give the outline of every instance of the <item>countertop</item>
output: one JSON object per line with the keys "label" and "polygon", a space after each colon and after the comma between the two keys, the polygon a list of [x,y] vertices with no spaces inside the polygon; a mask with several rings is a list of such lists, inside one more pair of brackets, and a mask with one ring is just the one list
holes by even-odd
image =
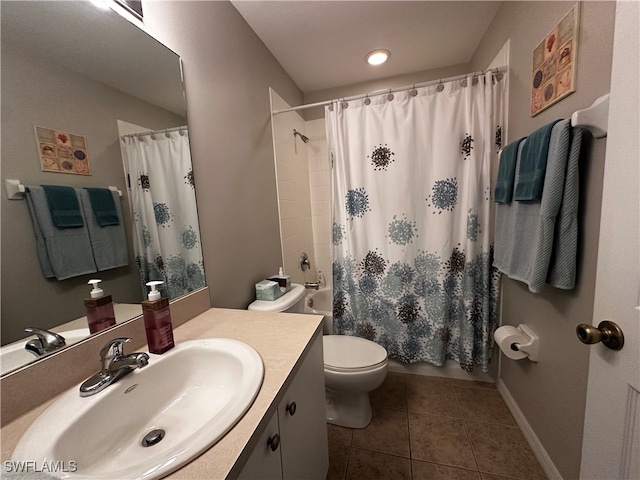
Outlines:
{"label": "countertop", "polygon": [[[300,357],[305,355],[315,334],[322,331],[322,316],[303,314],[288,314],[212,308],[173,330],[176,343],[193,339],[219,337],[232,338],[243,342],[254,348],[262,358],[265,370],[263,384],[252,406],[239,422],[216,444],[193,461],[167,477],[174,480],[183,479],[202,479],[211,480],[237,476],[245,462],[253,446],[250,442],[255,431],[261,433],[277,406],[279,400],[295,375]],[[4,426],[1,431],[2,449],[2,461],[8,460],[19,439],[33,421],[58,397],[48,401]]]}

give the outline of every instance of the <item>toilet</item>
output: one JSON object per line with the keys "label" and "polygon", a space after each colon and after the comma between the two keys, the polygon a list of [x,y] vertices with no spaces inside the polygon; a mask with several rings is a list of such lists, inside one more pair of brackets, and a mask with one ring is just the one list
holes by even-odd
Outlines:
{"label": "toilet", "polygon": [[[365,428],[371,420],[372,412],[368,393],[380,386],[386,377],[388,360],[386,350],[381,346],[364,338],[340,335],[323,335],[323,341],[327,423],[352,428]],[[249,305],[248,310],[268,312],[303,313],[306,290],[304,286],[299,284],[292,284],[291,290],[274,301],[257,300]],[[325,331],[332,331],[332,325],[325,326]]]}

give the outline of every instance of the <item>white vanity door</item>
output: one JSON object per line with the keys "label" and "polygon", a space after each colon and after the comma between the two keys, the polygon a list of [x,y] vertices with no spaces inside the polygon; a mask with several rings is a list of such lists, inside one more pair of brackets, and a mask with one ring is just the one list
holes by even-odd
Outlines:
{"label": "white vanity door", "polygon": [[282,480],[281,459],[281,451],[279,446],[274,450],[272,446],[277,434],[279,440],[278,417],[275,411],[267,427],[259,440],[247,462],[240,473],[239,480]]}
{"label": "white vanity door", "polygon": [[328,453],[324,375],[322,341],[322,334],[316,336],[312,346],[278,408],[278,413],[281,439],[283,480],[311,479],[325,479],[328,471]]}

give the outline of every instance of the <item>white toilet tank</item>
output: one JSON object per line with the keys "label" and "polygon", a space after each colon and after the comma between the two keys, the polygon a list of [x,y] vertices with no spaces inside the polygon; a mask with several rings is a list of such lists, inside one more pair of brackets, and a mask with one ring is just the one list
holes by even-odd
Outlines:
{"label": "white toilet tank", "polygon": [[304,303],[306,292],[304,285],[293,283],[291,290],[277,299],[272,301],[264,300],[256,300],[249,305],[248,310],[267,312],[303,313],[304,313]]}

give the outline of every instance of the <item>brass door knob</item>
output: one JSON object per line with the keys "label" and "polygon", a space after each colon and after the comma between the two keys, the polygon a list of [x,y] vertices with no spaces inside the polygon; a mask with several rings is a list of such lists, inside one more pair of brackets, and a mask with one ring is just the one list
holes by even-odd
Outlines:
{"label": "brass door knob", "polygon": [[601,342],[607,347],[614,350],[621,350],[624,344],[624,336],[620,327],[612,321],[604,320],[596,327],[585,324],[578,325],[576,329],[576,333],[580,341],[586,344],[593,344]]}

